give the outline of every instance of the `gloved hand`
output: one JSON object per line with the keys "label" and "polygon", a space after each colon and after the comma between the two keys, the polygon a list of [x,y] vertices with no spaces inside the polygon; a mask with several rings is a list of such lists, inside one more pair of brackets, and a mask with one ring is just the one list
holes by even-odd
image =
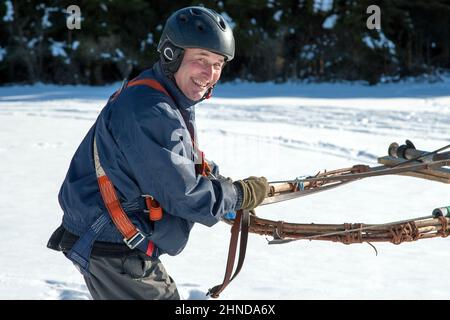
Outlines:
{"label": "gloved hand", "polygon": [[[269,192],[269,185],[265,177],[258,177],[252,176],[246,179],[236,181],[232,184],[234,184],[238,190],[238,207],[236,209],[252,210],[262,203],[265,198]],[[239,199],[240,195],[243,199]]]}

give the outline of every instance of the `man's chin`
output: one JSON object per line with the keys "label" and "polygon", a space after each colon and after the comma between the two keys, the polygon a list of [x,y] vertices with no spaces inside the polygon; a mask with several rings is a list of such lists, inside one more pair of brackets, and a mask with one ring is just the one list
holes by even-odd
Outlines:
{"label": "man's chin", "polygon": [[202,99],[206,92],[207,91],[200,91],[202,92],[197,91],[196,92],[192,92],[188,97],[190,99],[194,101],[198,101],[198,100]]}

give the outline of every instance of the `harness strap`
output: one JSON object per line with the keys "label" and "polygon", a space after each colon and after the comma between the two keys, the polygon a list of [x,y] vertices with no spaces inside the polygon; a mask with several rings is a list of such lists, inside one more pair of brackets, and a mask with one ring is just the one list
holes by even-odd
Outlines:
{"label": "harness strap", "polygon": [[145,85],[159,91],[163,93],[167,96],[172,98],[173,99],[171,96],[163,86],[157,81],[153,79],[145,78],[143,79],[134,79],[130,81],[124,80],[121,87],[115,92],[114,92],[110,98],[110,102],[116,99],[124,89],[133,86],[141,85]]}
{"label": "harness strap", "polygon": [[162,85],[157,81],[153,79],[145,78],[143,79],[135,79],[130,81],[126,86],[127,87],[129,87],[139,85],[145,85],[150,87],[161,92],[170,97],[172,97],[170,95]]}
{"label": "harness strap", "polygon": [[[123,209],[117,196],[114,186],[102,167],[100,161],[96,140],[94,137],[94,159],[96,174],[100,192],[105,205],[112,220],[117,228],[124,238],[124,241],[131,250],[139,246],[147,238],[140,231],[131,221]],[[150,240],[147,247],[143,251],[148,255],[152,255],[154,246]]]}
{"label": "harness strap", "polygon": [[193,144],[195,148],[197,148],[197,150],[201,157],[201,163],[195,164],[195,170],[197,175],[201,175],[207,177],[211,174],[211,168],[207,162],[205,158],[204,152],[200,150],[196,147],[194,142],[193,140]]}
{"label": "harness strap", "polygon": [[93,244],[98,236],[110,220],[106,213],[100,216],[83,236],[79,238],[66,255],[78,268],[83,275],[88,276],[89,274],[89,258],[92,252]]}
{"label": "harness strap", "polygon": [[[231,235],[228,256],[226,269],[224,279],[222,284],[215,286],[208,291],[207,295],[211,295],[212,298],[218,298],[220,294],[237,275],[240,271],[243,265],[245,258],[249,230],[250,220],[250,215],[249,211],[245,210],[238,210],[236,216],[234,223],[231,229]],[[239,233],[241,233],[240,242],[240,246],[238,262],[236,269],[233,275],[231,277],[234,266],[237,248]]]}

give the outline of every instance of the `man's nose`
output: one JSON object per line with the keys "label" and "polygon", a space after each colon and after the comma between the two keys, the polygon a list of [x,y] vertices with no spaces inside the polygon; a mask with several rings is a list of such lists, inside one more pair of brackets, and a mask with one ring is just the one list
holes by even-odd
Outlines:
{"label": "man's nose", "polygon": [[212,64],[209,64],[205,65],[202,69],[202,73],[209,78],[211,78],[213,73],[213,66]]}

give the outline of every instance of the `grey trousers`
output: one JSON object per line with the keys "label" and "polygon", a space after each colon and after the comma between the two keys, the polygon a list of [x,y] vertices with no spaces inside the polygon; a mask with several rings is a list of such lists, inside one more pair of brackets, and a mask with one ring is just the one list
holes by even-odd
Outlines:
{"label": "grey trousers", "polygon": [[90,263],[90,277],[83,277],[93,300],[179,300],[180,298],[176,285],[172,278],[168,275],[164,267],[159,259],[152,259],[143,253],[132,254],[122,258],[91,256]]}

